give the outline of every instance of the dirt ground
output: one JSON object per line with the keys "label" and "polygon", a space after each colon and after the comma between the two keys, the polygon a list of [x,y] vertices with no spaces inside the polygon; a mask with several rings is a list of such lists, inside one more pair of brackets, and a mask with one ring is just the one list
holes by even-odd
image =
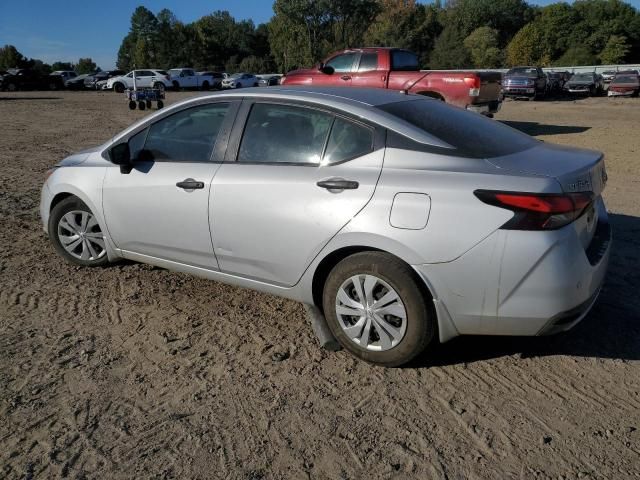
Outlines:
{"label": "dirt ground", "polygon": [[[320,351],[299,303],[141,265],[126,262],[101,269],[79,269],[61,261],[42,232],[38,212],[39,192],[47,169],[67,154],[104,141],[145,113],[129,111],[121,95],[90,92],[0,94],[0,478],[116,478],[351,479],[365,478],[466,479],[640,479],[640,100],[599,98],[577,101],[507,102],[497,118],[547,141],[604,150],[609,177],[605,198],[612,215],[615,239],[608,281],[595,308],[576,329],[560,336],[528,339],[481,337],[455,339],[403,369],[374,368],[346,354]],[[189,94],[168,93],[170,103]]]}

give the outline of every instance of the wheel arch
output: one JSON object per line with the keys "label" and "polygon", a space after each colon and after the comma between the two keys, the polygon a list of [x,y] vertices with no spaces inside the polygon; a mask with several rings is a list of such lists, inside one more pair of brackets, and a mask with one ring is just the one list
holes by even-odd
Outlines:
{"label": "wheel arch", "polygon": [[[314,305],[323,312],[323,303],[322,299],[324,286],[331,270],[341,261],[350,256],[358,253],[369,252],[377,252],[384,253],[393,257],[406,264],[413,270],[409,262],[400,256],[384,249],[368,245],[353,245],[339,248],[328,253],[318,262],[313,274],[311,282],[311,287]],[[414,280],[426,298],[432,301],[435,297],[429,285],[415,270]],[[436,321],[438,317],[435,308],[433,312],[436,316]]]}

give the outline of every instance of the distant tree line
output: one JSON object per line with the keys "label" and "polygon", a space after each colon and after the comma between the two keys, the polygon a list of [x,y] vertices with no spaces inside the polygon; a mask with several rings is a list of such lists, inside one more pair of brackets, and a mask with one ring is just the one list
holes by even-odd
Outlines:
{"label": "distant tree line", "polygon": [[[202,69],[263,73],[312,66],[334,50],[360,46],[391,46],[411,49],[420,56],[424,68],[494,68],[528,64],[547,66],[624,63],[640,63],[640,14],[636,8],[620,0],[577,0],[571,4],[561,2],[542,7],[531,5],[523,0],[437,0],[431,4],[418,3],[414,0],[275,0],[273,4],[274,15],[268,23],[256,25],[250,20],[237,20],[226,11],[216,11],[190,23],[183,23],[167,8],[155,14],[141,5],[132,14],[129,33],[123,39],[117,55],[117,67],[124,70],[147,67],[166,68],[186,66]],[[5,46],[0,52],[0,69],[23,65],[45,70],[74,68],[80,73],[97,68],[91,59],[81,59],[75,65],[56,62],[51,67],[38,60],[24,58],[13,46]]]}
{"label": "distant tree line", "polygon": [[199,68],[254,72],[283,71],[313,65],[334,50],[364,45],[408,48],[418,53],[424,66],[432,68],[494,68],[525,64],[552,66],[640,62],[640,13],[632,6],[620,0],[578,0],[572,3],[556,3],[542,7],[531,5],[523,0],[448,0],[425,4],[410,0],[274,0],[274,15],[268,23],[256,26],[249,20],[236,21],[227,11],[218,11],[187,24],[181,22],[167,8],[156,15],[144,7],[138,7],[132,15],[130,33],[124,38],[118,54],[118,67],[124,69],[152,65],[164,68],[187,65]]}
{"label": "distant tree line", "polygon": [[40,60],[26,57],[18,51],[16,47],[12,45],[6,45],[0,48],[0,70],[6,70],[12,68],[29,68],[38,71],[43,74],[48,74],[53,71],[64,70],[69,70],[77,72],[78,74],[91,73],[101,70],[91,58],[80,58],[77,63],[56,61],[52,64],[45,63]]}

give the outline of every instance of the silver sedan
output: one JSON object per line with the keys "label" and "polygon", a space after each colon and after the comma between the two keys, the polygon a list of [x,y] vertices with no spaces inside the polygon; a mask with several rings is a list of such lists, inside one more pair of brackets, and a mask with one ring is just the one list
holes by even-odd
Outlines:
{"label": "silver sedan", "polygon": [[602,194],[607,179],[602,155],[597,152],[543,143],[502,124],[428,98],[375,89],[276,87],[266,90],[222,92],[186,100],[147,117],[100,146],[66,158],[50,171],[42,190],[41,211],[44,227],[58,253],[71,263],[96,267],[125,258],[294,299],[309,305],[343,347],[365,361],[394,367],[409,361],[434,342],[465,334],[540,335],[567,330],[582,319],[596,300],[608,265],[611,234]]}

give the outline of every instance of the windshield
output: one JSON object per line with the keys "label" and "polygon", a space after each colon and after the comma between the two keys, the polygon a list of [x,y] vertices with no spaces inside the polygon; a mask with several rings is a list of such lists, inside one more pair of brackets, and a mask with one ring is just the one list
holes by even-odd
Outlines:
{"label": "windshield", "polygon": [[517,67],[519,68],[514,68],[510,69],[507,73],[507,75],[520,75],[533,76],[537,76],[537,72],[538,73],[536,68],[524,67]]}
{"label": "windshield", "polygon": [[525,134],[494,120],[488,119],[476,113],[449,106],[443,102],[427,99],[416,99],[416,100],[391,103],[378,106],[377,108],[406,121],[452,146],[457,150],[451,154],[477,158],[491,158],[510,154],[529,149],[537,145],[538,141]]}
{"label": "windshield", "polygon": [[592,81],[593,79],[593,75],[591,74],[576,74],[572,76],[571,80],[574,81]]}

